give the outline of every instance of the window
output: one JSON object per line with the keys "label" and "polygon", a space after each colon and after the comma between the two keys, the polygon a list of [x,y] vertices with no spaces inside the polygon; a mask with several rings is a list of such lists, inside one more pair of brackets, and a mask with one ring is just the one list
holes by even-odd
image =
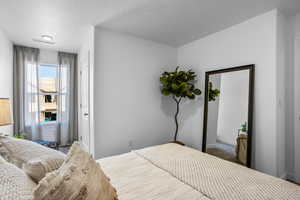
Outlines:
{"label": "window", "polygon": [[58,107],[57,100],[59,95],[58,90],[58,67],[55,65],[50,65],[40,64],[38,68],[38,77],[39,93],[38,91],[39,99],[39,104],[40,121],[43,122],[49,122],[56,121],[57,117],[57,113]]}
{"label": "window", "polygon": [[50,121],[56,121],[56,116],[57,118],[56,114],[58,113],[54,112],[45,112],[45,117],[44,121],[47,121],[45,122]]}
{"label": "window", "polygon": [[52,101],[52,96],[50,95],[45,95],[45,103],[51,103]]}

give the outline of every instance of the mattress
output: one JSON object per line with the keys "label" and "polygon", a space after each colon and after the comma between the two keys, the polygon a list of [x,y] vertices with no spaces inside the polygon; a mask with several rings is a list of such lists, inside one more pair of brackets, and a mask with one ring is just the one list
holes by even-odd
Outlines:
{"label": "mattress", "polygon": [[285,181],[259,172],[234,163],[229,162],[193,149],[179,145],[170,143],[168,144],[151,147],[116,156],[106,158],[98,160],[104,171],[110,177],[111,182],[118,192],[119,200],[160,200],[164,199],[177,200],[191,200],[195,199],[204,200],[300,200],[300,187],[294,184]]}

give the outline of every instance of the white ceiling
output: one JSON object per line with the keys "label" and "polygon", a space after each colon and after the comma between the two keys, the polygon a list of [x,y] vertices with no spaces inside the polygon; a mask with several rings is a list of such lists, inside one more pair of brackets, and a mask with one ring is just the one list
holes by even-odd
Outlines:
{"label": "white ceiling", "polygon": [[[43,48],[76,52],[81,45],[82,39],[86,29],[90,25],[95,25],[104,27],[118,31],[132,34],[147,39],[168,44],[174,46],[178,46],[189,42],[206,35],[223,29],[230,26],[241,22],[249,18],[265,12],[274,8],[279,8],[290,15],[300,12],[300,0],[0,0],[0,26],[14,43]],[[55,45],[48,45],[37,43],[32,41],[33,38],[39,38],[44,34],[53,35],[56,43]]]}
{"label": "white ceiling", "polygon": [[[87,26],[91,25],[95,25],[135,8],[143,4],[147,0],[0,0],[0,26],[14,43],[36,47],[75,52],[81,46],[82,38]],[[53,35],[56,43],[55,45],[47,45],[31,41],[34,38],[39,38],[44,34]]]}
{"label": "white ceiling", "polygon": [[300,0],[164,0],[160,1],[153,1],[141,8],[136,9],[125,15],[105,21],[101,26],[114,30],[135,35],[143,38],[168,44],[172,46],[179,46],[231,26],[242,22],[250,18],[271,10],[277,8],[289,15],[293,15],[300,11]]}

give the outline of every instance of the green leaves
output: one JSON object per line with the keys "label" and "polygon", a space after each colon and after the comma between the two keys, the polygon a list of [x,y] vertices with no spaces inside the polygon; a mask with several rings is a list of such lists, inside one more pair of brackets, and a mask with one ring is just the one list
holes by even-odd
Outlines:
{"label": "green leaves", "polygon": [[163,95],[167,96],[171,94],[170,93],[168,90],[164,89],[161,90],[161,91]]}
{"label": "green leaves", "polygon": [[173,90],[179,90],[177,89],[181,86],[176,85],[178,84],[172,83],[171,86]]}
{"label": "green leaves", "polygon": [[160,77],[161,89],[161,93],[166,96],[172,95],[178,97],[193,99],[197,96],[202,94],[201,90],[196,88],[195,87],[194,82],[195,84],[197,75],[192,70],[184,71],[179,71],[179,67],[178,66],[174,72],[164,72]]}
{"label": "green leaves", "polygon": [[209,82],[208,87],[208,95],[209,101],[216,101],[216,99],[220,94],[220,90],[217,89],[213,89],[213,85],[212,82]]}
{"label": "green leaves", "polygon": [[202,93],[200,89],[195,89],[193,90],[194,94],[198,95],[202,95],[200,94]]}
{"label": "green leaves", "polygon": [[247,132],[247,122],[245,122],[245,123],[241,125],[241,129],[240,130],[244,132]]}

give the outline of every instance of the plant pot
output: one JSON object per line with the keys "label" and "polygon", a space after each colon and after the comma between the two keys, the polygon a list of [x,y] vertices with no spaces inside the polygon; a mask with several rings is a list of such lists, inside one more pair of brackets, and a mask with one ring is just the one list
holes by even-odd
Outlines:
{"label": "plant pot", "polygon": [[182,142],[178,141],[172,141],[169,143],[173,143],[184,146],[186,145]]}

